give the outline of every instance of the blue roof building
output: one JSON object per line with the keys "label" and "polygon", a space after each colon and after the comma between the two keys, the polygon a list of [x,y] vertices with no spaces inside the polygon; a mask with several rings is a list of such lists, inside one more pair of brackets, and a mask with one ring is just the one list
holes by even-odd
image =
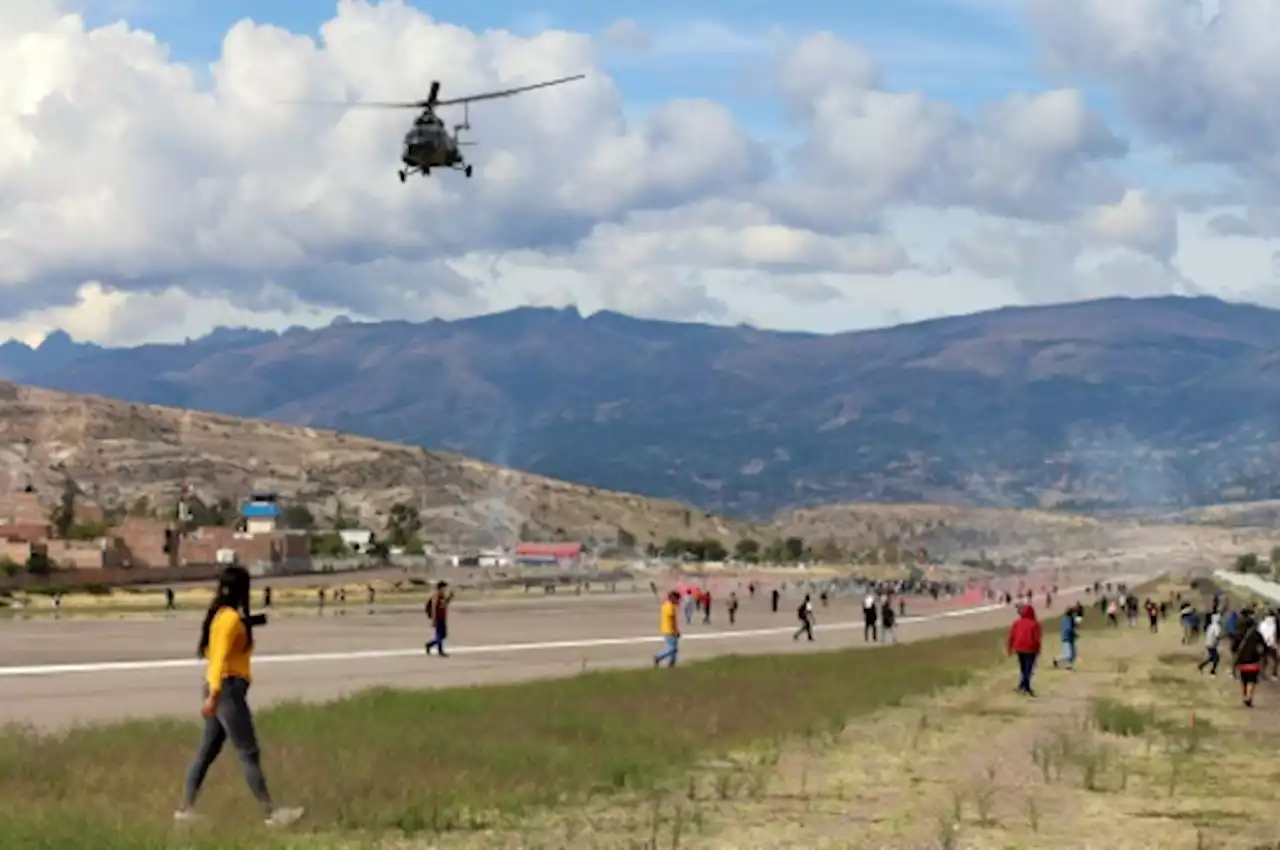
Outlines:
{"label": "blue roof building", "polygon": [[280,518],[280,510],[277,504],[266,502],[261,502],[255,501],[243,503],[242,512],[242,517],[249,519],[268,519],[273,520]]}

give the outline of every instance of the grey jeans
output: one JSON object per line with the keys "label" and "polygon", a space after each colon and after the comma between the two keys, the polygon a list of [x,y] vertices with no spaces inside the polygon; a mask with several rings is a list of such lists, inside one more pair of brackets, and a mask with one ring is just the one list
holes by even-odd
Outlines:
{"label": "grey jeans", "polygon": [[246,780],[255,798],[270,813],[274,807],[260,763],[260,752],[252,716],[247,700],[249,684],[245,679],[233,677],[224,680],[214,716],[205,720],[202,734],[196,755],[190,766],[186,778],[184,803],[187,808],[193,806],[209,769],[222,751],[229,738],[242,763]]}

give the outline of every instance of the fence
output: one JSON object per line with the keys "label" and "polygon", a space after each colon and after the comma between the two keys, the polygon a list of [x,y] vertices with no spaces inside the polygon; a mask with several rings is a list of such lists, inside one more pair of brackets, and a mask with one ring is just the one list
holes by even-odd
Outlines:
{"label": "fence", "polygon": [[0,577],[0,590],[13,591],[47,587],[55,587],[70,590],[93,585],[126,586],[214,580],[222,568],[221,564],[210,564],[167,568],[149,568],[59,569],[46,576],[32,574],[25,571]]}
{"label": "fence", "polygon": [[[0,575],[0,591],[19,591],[40,588],[80,589],[90,586],[129,586],[179,584],[214,580],[225,566],[220,564],[192,564],[169,568],[142,568],[58,569],[48,575],[38,575],[21,570],[11,575]],[[343,558],[319,560],[300,559],[295,562],[284,562],[273,567],[255,564],[248,567],[255,576],[291,576],[354,572],[363,570],[383,568],[389,565],[363,558]],[[424,558],[391,558],[389,566],[399,567],[430,575],[430,566]]]}

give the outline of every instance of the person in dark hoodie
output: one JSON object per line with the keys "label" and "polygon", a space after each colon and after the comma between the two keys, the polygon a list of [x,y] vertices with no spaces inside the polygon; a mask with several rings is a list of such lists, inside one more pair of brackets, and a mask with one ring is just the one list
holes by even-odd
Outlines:
{"label": "person in dark hoodie", "polygon": [[886,597],[883,602],[880,613],[880,637],[882,642],[889,643],[897,643],[896,630],[896,617],[892,600],[890,597]]}
{"label": "person in dark hoodie", "polygon": [[1234,667],[1241,685],[1242,700],[1245,707],[1252,707],[1255,691],[1267,653],[1267,645],[1251,612],[1246,612],[1240,623],[1241,632],[1238,643],[1234,648]]}
{"label": "person in dark hoodie", "polygon": [[1077,645],[1079,630],[1083,616],[1083,605],[1077,604],[1066,611],[1060,623],[1060,639],[1062,647],[1062,658],[1053,658],[1053,664],[1054,668],[1064,667],[1069,670],[1073,669],[1077,658]]}
{"label": "person in dark hoodie", "polygon": [[1041,650],[1042,640],[1042,628],[1032,605],[1025,605],[1021,610],[1020,617],[1011,625],[1006,642],[1007,654],[1017,656],[1020,670],[1020,681],[1017,691],[1028,696],[1036,696],[1032,687],[1032,679],[1036,663]]}

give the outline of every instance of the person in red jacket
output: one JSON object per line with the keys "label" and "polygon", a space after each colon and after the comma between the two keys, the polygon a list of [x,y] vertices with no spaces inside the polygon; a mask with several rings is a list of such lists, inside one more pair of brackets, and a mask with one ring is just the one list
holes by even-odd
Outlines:
{"label": "person in red jacket", "polygon": [[1031,696],[1035,696],[1032,686],[1032,678],[1037,660],[1041,650],[1042,629],[1032,605],[1025,605],[1021,610],[1020,618],[1011,625],[1006,643],[1006,650],[1009,655],[1017,655],[1020,669],[1020,681],[1017,692]]}

